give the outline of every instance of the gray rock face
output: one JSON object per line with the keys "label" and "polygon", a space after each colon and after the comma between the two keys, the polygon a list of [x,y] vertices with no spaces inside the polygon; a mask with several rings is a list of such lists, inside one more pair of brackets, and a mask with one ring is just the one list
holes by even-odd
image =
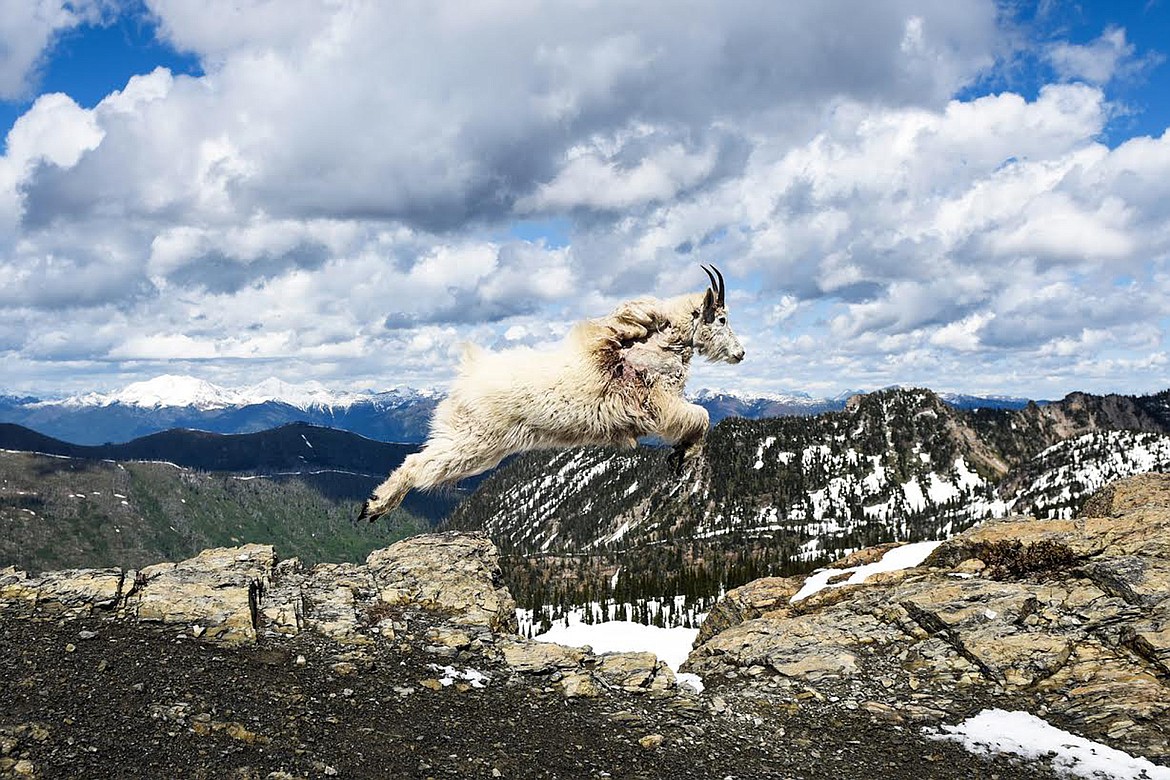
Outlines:
{"label": "gray rock face", "polygon": [[434,609],[453,613],[456,622],[471,625],[484,625],[494,630],[516,632],[515,601],[504,585],[495,545],[484,535],[450,532],[412,537],[385,549],[373,551],[368,557],[366,567],[375,580],[382,601],[392,604],[407,602]]}
{"label": "gray rock face", "polygon": [[185,625],[202,638],[230,643],[254,641],[259,633],[289,636],[307,630],[356,644],[372,641],[362,627],[372,623],[379,607],[406,604],[441,612],[458,625],[479,626],[495,631],[516,631],[515,604],[503,584],[495,546],[479,534],[439,534],[414,537],[370,554],[366,564],[320,564],[306,571],[296,559],[277,562],[272,546],[262,545],[209,549],[186,561],[153,565],[136,572],[116,569],[60,571],[31,576],[12,568],[0,570],[0,604],[24,610],[81,615],[101,611],[129,619]]}
{"label": "gray rock face", "polygon": [[1138,754],[1164,761],[1170,749],[1170,475],[1150,474],[1117,483],[1087,504],[1094,514],[1067,521],[1014,518],[982,525],[943,543],[920,568],[882,575],[869,582],[817,594],[794,605],[770,603],[754,617],[743,607],[750,585],[727,594],[731,604],[711,614],[744,615],[742,622],[721,620],[722,630],[700,637],[684,669],[713,679],[761,667],[789,682],[813,685],[827,679],[861,679],[880,666],[889,671],[889,699],[876,703],[912,720],[918,710],[928,711],[957,690],[978,688],[1030,697],[1058,725]]}

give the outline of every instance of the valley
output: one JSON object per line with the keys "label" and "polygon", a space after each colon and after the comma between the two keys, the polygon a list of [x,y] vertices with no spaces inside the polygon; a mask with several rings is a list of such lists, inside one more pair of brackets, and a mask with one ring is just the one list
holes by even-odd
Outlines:
{"label": "valley", "polygon": [[[0,429],[0,520],[4,525],[0,564],[32,569],[106,565],[137,566],[211,546],[263,541],[307,561],[358,561],[371,550],[406,535],[438,527],[485,532],[500,547],[506,583],[538,627],[576,612],[590,621],[621,616],[662,625],[693,626],[723,592],[762,576],[802,573],[865,547],[884,543],[946,538],[985,519],[1017,512],[1068,518],[1091,491],[1122,475],[1170,469],[1170,392],[1138,397],[1075,394],[1054,403],[963,408],[928,390],[894,389],[853,397],[837,411],[754,419],[731,415],[712,428],[705,457],[680,477],[667,464],[667,450],[645,445],[631,451],[590,448],[524,454],[446,494],[414,494],[388,524],[355,525],[359,501],[417,445],[381,442],[346,431],[300,422],[258,432],[229,435],[174,429],[119,444],[75,445],[8,423]],[[706,395],[727,409],[728,398]]]}

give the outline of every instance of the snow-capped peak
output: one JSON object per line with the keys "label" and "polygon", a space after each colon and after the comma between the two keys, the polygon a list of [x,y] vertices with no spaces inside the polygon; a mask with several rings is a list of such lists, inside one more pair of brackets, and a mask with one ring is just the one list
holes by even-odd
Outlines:
{"label": "snow-capped peak", "polygon": [[802,403],[815,402],[823,400],[814,398],[807,393],[796,391],[766,392],[744,392],[713,389],[705,387],[690,395],[693,399],[699,402],[721,398],[735,399],[748,402],[761,401],[796,403]]}
{"label": "snow-capped peak", "polygon": [[239,405],[260,404],[268,402],[280,402],[303,409],[311,407],[347,407],[358,401],[370,398],[368,393],[339,393],[330,390],[319,381],[312,380],[299,384],[291,384],[273,376],[255,385],[237,391]]}
{"label": "snow-capped peak", "polygon": [[163,375],[149,380],[133,383],[118,391],[108,394],[93,393],[70,400],[81,405],[108,406],[115,403],[146,408],[179,407],[194,407],[202,409],[213,409],[233,405],[235,401],[235,394],[216,385],[190,376]]}
{"label": "snow-capped peak", "polygon": [[191,376],[163,375],[149,380],[133,383],[120,390],[107,393],[90,393],[58,401],[41,401],[40,405],[96,406],[103,407],[118,404],[150,409],[169,408],[192,408],[207,410],[254,405],[275,402],[306,410],[313,408],[348,408],[357,403],[413,400],[441,397],[438,391],[395,388],[382,393],[334,391],[315,379],[295,385],[272,376],[254,385],[236,389],[226,388]]}

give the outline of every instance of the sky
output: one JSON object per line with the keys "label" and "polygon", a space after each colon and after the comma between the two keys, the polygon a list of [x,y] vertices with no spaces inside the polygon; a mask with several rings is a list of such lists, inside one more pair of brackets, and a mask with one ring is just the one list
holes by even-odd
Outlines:
{"label": "sky", "polygon": [[703,290],[701,263],[715,263],[727,277],[730,320],[748,352],[740,365],[696,363],[689,386],[751,393],[800,391],[821,397],[900,384],[953,392],[1059,398],[1071,391],[1145,393],[1170,388],[1170,1],[823,0],[816,3],[697,0],[500,0],[385,3],[374,0],[0,0],[0,394],[104,391],[162,374],[186,374],[226,386],[315,380],[340,390],[443,386],[453,375],[463,346],[550,348],[579,319],[601,316],[626,299]]}

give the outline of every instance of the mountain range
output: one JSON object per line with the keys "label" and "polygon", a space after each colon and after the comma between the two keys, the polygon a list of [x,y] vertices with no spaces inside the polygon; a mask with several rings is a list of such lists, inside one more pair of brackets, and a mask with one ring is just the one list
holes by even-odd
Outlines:
{"label": "mountain range", "polygon": [[[109,393],[88,393],[62,398],[0,395],[0,422],[14,423],[71,443],[89,445],[123,442],[169,429],[184,428],[227,434],[253,433],[296,422],[349,431],[377,441],[419,443],[426,439],[431,413],[443,394],[438,390],[397,388],[381,392],[335,392],[316,382],[295,385],[271,379],[249,387],[229,389],[189,376],[164,375]],[[700,390],[691,399],[709,410],[713,424],[729,417],[761,418],[785,415],[807,416],[843,409],[852,392],[822,399],[798,392],[779,394],[745,394]],[[1029,403],[1027,399],[952,395],[943,397],[958,408],[1020,408]]]}
{"label": "mountain range", "polygon": [[[521,604],[538,592],[542,602],[575,603],[602,598],[630,601],[671,593],[713,598],[718,592],[760,576],[794,574],[865,547],[890,542],[946,538],[984,519],[1022,510],[1042,516],[1069,516],[1088,494],[1110,480],[1137,472],[1170,470],[1170,391],[1137,397],[1075,393],[1058,402],[1015,409],[957,409],[929,390],[897,389],[852,397],[844,410],[806,418],[726,419],[710,432],[704,459],[680,478],[667,467],[667,449],[641,448],[629,451],[594,448],[527,454],[503,465],[455,510],[448,523],[454,528],[484,530],[508,556],[511,584]],[[547,581],[555,568],[558,585]]]}
{"label": "mountain range", "polygon": [[26,396],[0,396],[0,422],[14,423],[71,443],[89,445],[120,443],[177,427],[226,434],[256,433],[296,422],[349,431],[378,441],[411,443],[424,441],[431,413],[441,396],[431,391],[402,388],[376,393],[333,393],[316,383],[296,386],[271,380],[240,390],[227,389],[190,377],[165,375],[106,394],[91,393],[52,400]]}
{"label": "mountain range", "polygon": [[[1068,516],[1091,491],[1113,478],[1170,466],[1170,390],[1150,396],[1072,394],[1054,403],[955,398],[920,389],[895,388],[824,401],[831,409],[809,414],[820,401],[799,394],[751,398],[702,391],[695,397],[723,419],[710,431],[705,458],[680,477],[667,466],[667,450],[646,445],[631,451],[591,448],[523,454],[446,495],[411,494],[405,508],[419,528],[443,520],[457,528],[483,530],[504,550],[509,584],[524,607],[612,598],[626,603],[678,594],[705,603],[725,589],[767,574],[796,573],[872,544],[947,537],[983,519],[1015,511]],[[182,485],[215,484],[211,509],[189,541],[224,539],[221,517],[268,518],[262,522],[240,519],[235,525],[280,542],[285,524],[305,539],[306,517],[280,514],[297,505],[330,528],[356,512],[357,503],[417,445],[379,441],[332,427],[296,422],[252,433],[225,434],[179,428],[115,444],[75,444],[14,424],[0,424],[0,449],[40,455],[4,460],[11,473],[0,468],[0,514],[23,535],[51,533],[58,515],[75,519],[57,528],[109,527],[110,512],[84,520],[74,506],[76,494],[109,494],[109,486],[37,492],[35,475],[60,473],[67,462],[71,480],[113,468],[147,474],[137,494],[123,493],[140,523],[120,523],[123,532],[168,539],[192,512],[178,499],[152,504],[151,491],[178,497]],[[132,415],[143,425],[157,425],[169,416],[204,415],[199,420],[259,424],[264,409],[315,410],[350,422],[380,415],[372,397],[351,397],[334,405],[319,394],[304,407],[189,382],[157,383],[110,396],[89,396],[52,402],[23,399],[11,408],[50,413]],[[398,406],[424,418],[438,399],[436,395],[395,390]],[[88,565],[81,544],[77,558],[50,560],[57,565]],[[244,485],[281,505],[274,516]],[[806,414],[750,419],[788,406]],[[56,555],[48,539],[37,554]]]}

